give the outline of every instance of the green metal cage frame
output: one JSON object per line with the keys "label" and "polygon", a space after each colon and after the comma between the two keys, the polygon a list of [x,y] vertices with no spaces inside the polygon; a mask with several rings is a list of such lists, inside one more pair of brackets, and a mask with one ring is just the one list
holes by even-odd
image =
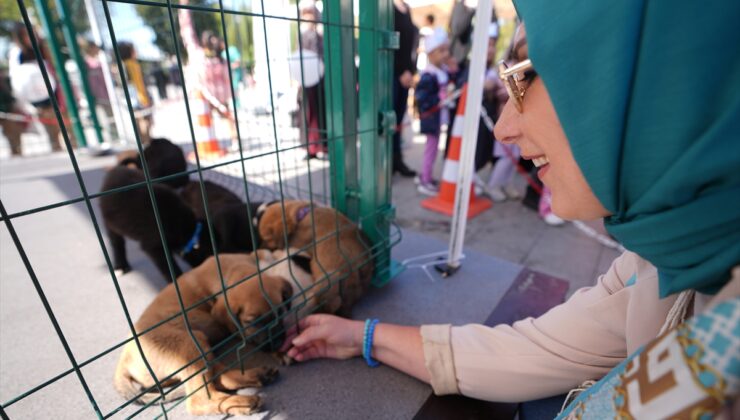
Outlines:
{"label": "green metal cage frame", "polygon": [[[274,153],[277,167],[277,194],[283,203],[286,196],[281,171],[280,153],[309,145],[281,148],[271,93],[274,152],[246,156],[240,140],[239,156],[229,160],[212,163],[202,161],[198,153],[181,53],[176,41],[178,68],[183,81],[182,88],[190,136],[195,154],[195,168],[184,173],[153,179],[146,162],[142,159],[145,182],[99,193],[88,192],[70,138],[70,132],[51,88],[50,76],[42,62],[39,43],[32,30],[30,36],[80,190],[81,197],[9,214],[0,199],[0,219],[8,231],[71,365],[69,369],[9,400],[0,403],[0,418],[9,419],[7,408],[74,372],[98,418],[112,417],[131,404],[133,399],[107,412],[100,408],[81,369],[133,340],[156,384],[154,388],[162,398],[173,390],[161,386],[169,378],[157,378],[148,363],[138,338],[164,323],[181,316],[207,368],[228,354],[237,358],[227,368],[243,365],[244,359],[260,348],[248,349],[246,345],[249,339],[227,302],[227,311],[239,329],[231,338],[216,345],[208,352],[200,348],[184,313],[216,296],[211,296],[189,307],[184,305],[177,282],[173,281],[179,300],[180,312],[144,331],[137,331],[117,277],[93,205],[93,199],[135,188],[146,188],[153,207],[156,222],[165,251],[171,280],[176,278],[152,185],[177,176],[197,175],[205,209],[207,230],[217,257],[218,253],[203,177],[204,172],[239,163],[245,197],[250,202],[250,184],[245,162]],[[326,0],[322,19],[316,23],[324,26],[325,91],[327,119],[325,138],[329,148],[330,197],[332,206],[358,224],[371,242],[368,253],[358,262],[344,256],[347,261],[360,264],[373,259],[375,266],[374,284],[381,287],[393,276],[390,249],[400,241],[400,230],[393,224],[394,210],[391,201],[391,139],[396,122],[391,106],[392,54],[398,43],[393,31],[392,0],[360,0],[357,22],[352,0]],[[77,203],[84,203],[132,336],[84,361],[75,357],[13,224],[14,219]],[[288,20],[300,26],[301,20],[296,1],[296,18],[224,8],[223,0],[217,0],[215,6],[189,5],[143,0],[101,0],[112,45],[118,43],[108,3],[142,4],[167,9],[172,36],[177,39],[175,11],[180,8],[219,14],[227,59],[231,63],[226,25],[226,15],[242,15],[261,22],[265,37],[268,72],[270,64],[267,40],[267,19]],[[139,154],[143,154],[143,147],[126,81],[123,77],[121,82]],[[261,281],[262,268],[257,262],[259,272],[228,287],[216,257],[221,286],[221,294],[245,281]],[[157,401],[147,404],[128,417],[133,417],[153,406],[160,406],[159,417],[164,417],[183,400],[165,405]],[[47,31],[51,28],[48,8],[43,0],[35,1]],[[311,175],[311,162],[307,159],[308,193],[312,205],[310,215],[313,221],[314,191]],[[301,290],[302,301],[296,302],[286,316],[298,317],[298,312],[306,306],[306,290]],[[16,0],[26,27],[32,27],[25,0]],[[339,240],[339,221],[333,235],[314,239],[314,244],[327,240]],[[115,60],[120,74],[125,74],[119,51],[114,47]],[[79,116],[74,115],[72,129],[77,137],[84,139],[80,134]],[[330,273],[324,269],[326,284],[311,287],[331,287]],[[62,4],[60,12],[65,26],[71,24]],[[235,86],[231,83],[232,106],[237,110]],[[242,140],[242,128],[236,119],[236,135]],[[207,357],[218,350],[222,354],[215,359]],[[253,244],[257,232],[250,228]],[[361,64],[354,72],[356,56]],[[94,119],[99,139],[99,123]],[[53,43],[51,49],[58,49],[60,45]],[[301,117],[306,120],[305,108]],[[273,312],[278,308],[271,304]]]}

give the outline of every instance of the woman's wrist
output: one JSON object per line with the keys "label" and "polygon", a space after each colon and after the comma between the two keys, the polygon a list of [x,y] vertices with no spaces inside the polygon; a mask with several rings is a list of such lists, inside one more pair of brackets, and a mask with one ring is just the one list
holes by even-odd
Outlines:
{"label": "woman's wrist", "polygon": [[354,352],[354,356],[358,357],[362,357],[363,353],[364,335],[364,331],[365,325],[364,321],[350,321],[353,323],[351,331],[352,331],[352,340]]}

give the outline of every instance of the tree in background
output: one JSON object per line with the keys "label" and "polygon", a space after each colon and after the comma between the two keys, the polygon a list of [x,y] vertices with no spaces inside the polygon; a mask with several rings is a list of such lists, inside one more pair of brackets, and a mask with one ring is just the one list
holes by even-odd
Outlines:
{"label": "tree in background", "polygon": [[[17,0],[0,0],[0,36],[11,36],[11,31],[14,23],[23,21],[18,5]],[[85,9],[84,0],[60,0],[66,2],[67,8],[70,14],[73,26],[78,35],[84,35],[90,30],[90,26]],[[61,53],[65,60],[69,58],[69,52],[66,48],[57,10],[55,0],[41,0],[46,2],[49,7],[52,17],[56,21],[55,28],[55,37],[62,48]],[[34,0],[25,2],[30,17],[33,23],[40,25],[39,17]]]}
{"label": "tree in background", "polygon": [[[136,5],[137,12],[143,20],[155,33],[155,44],[165,55],[175,55],[175,46],[172,34],[167,7],[162,6]],[[253,55],[251,27],[251,17],[226,14],[225,19],[229,43],[239,48],[243,62],[251,62]],[[220,13],[193,10],[192,14],[196,32],[199,34],[206,30],[210,30],[222,37]],[[195,6],[207,6],[213,8],[213,2],[207,2],[203,0],[194,0],[190,3]],[[185,58],[187,54],[178,35],[177,40],[180,50]],[[177,25],[177,13],[173,13]],[[178,33],[177,27],[174,32]]]}

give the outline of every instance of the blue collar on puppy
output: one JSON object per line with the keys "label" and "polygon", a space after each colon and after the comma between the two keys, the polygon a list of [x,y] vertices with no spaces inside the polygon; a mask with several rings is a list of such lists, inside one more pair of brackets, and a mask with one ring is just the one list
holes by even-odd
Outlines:
{"label": "blue collar on puppy", "polygon": [[183,256],[189,253],[194,249],[199,248],[200,235],[202,231],[202,222],[197,222],[195,230],[192,236],[181,252],[180,254]]}

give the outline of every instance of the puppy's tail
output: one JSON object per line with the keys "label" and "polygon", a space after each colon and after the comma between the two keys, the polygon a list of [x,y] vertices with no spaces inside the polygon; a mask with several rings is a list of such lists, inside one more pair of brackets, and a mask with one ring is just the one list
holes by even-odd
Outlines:
{"label": "puppy's tail", "polygon": [[114,378],[114,385],[119,394],[128,401],[133,401],[138,404],[143,405],[149,404],[153,402],[169,402],[185,397],[185,392],[184,387],[180,386],[173,389],[168,388],[164,388],[165,394],[163,399],[162,394],[155,388],[150,390],[133,377],[126,367],[124,363],[119,363]]}

